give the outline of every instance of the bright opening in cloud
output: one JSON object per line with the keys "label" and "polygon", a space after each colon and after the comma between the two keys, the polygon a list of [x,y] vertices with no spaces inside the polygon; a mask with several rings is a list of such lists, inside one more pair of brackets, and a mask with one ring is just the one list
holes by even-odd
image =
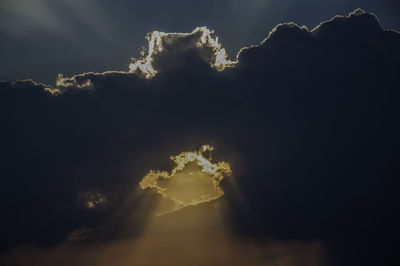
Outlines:
{"label": "bright opening in cloud", "polygon": [[155,190],[158,194],[162,195],[163,199],[157,211],[157,215],[161,215],[179,210],[187,206],[193,206],[220,198],[224,193],[222,189],[219,185],[223,178],[231,174],[231,170],[230,165],[226,162],[213,163],[211,155],[213,147],[204,144],[199,151],[183,152],[175,156],[169,158],[174,161],[175,165],[171,172],[163,171],[156,171],[152,170],[140,181],[140,186],[143,190],[149,188]]}

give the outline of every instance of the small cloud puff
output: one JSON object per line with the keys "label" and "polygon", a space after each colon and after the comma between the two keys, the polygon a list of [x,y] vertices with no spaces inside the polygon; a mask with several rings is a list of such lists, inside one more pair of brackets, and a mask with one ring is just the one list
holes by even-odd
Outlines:
{"label": "small cloud puff", "polygon": [[98,191],[91,191],[83,193],[82,193],[79,198],[80,198],[80,201],[85,208],[90,209],[95,209],[103,207],[107,204],[108,201],[106,196],[100,192]]}

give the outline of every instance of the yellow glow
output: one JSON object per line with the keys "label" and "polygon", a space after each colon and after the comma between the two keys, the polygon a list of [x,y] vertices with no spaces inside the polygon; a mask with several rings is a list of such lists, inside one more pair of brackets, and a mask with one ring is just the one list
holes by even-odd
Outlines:
{"label": "yellow glow", "polygon": [[61,90],[58,88],[45,87],[44,90],[44,91],[49,93],[54,96],[57,95],[58,95],[62,94],[62,90]]}
{"label": "yellow glow", "polygon": [[166,171],[155,171],[151,170],[142,180],[139,184],[142,189],[152,188],[158,193],[163,196],[163,201],[157,211],[157,215],[161,215],[179,210],[187,206],[192,206],[211,201],[220,198],[224,193],[219,185],[225,176],[229,176],[231,173],[230,165],[226,162],[212,163],[211,154],[207,159],[206,152],[212,153],[213,147],[204,144],[199,151],[183,152],[169,158],[176,164],[170,173]]}
{"label": "yellow glow", "polygon": [[[72,78],[61,78],[56,80],[56,87],[68,87],[72,84],[77,88],[84,89],[88,89],[93,88],[92,80],[88,79],[81,83],[77,83],[73,76]],[[57,89],[61,91],[60,89],[56,88]]]}

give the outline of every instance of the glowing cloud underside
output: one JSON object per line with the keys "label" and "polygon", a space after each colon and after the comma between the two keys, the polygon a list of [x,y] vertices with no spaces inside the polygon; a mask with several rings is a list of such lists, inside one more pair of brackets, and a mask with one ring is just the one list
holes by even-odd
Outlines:
{"label": "glowing cloud underside", "polygon": [[214,148],[204,144],[199,151],[183,152],[175,156],[169,158],[174,161],[175,165],[171,172],[163,171],[155,171],[151,170],[140,182],[141,189],[154,189],[158,194],[162,195],[163,199],[157,211],[156,215],[161,215],[179,210],[185,207],[197,205],[203,203],[212,201],[217,199],[224,195],[223,189],[219,186],[224,177],[231,175],[230,165],[226,162],[212,163],[211,152]]}
{"label": "glowing cloud underside", "polygon": [[154,77],[158,72],[158,70],[154,63],[156,58],[164,53],[172,53],[175,55],[186,52],[189,50],[194,50],[198,51],[203,60],[210,64],[210,66],[220,71],[224,70],[225,68],[234,66],[237,62],[229,60],[226,51],[219,42],[218,36],[215,36],[214,31],[210,30],[206,27],[198,27],[190,33],[169,33],[154,31],[148,34],[146,38],[148,41],[147,55],[145,55],[145,51],[142,51],[139,59],[132,58],[132,61],[129,67],[131,73],[138,73],[149,79]]}

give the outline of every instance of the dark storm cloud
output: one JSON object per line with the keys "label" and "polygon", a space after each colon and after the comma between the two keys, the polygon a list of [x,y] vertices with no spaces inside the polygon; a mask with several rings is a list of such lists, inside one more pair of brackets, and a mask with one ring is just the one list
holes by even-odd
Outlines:
{"label": "dark storm cloud", "polygon": [[241,47],[257,43],[278,23],[293,21],[311,28],[316,26],[321,21],[338,14],[346,14],[358,7],[375,12],[382,20],[383,28],[400,29],[400,2],[396,0],[235,0],[172,0],[166,1],[124,0],[3,0],[0,3],[0,72],[0,78],[9,80],[29,78],[53,85],[58,72],[69,76],[84,72],[92,71],[101,72],[109,70],[124,70],[129,63],[129,55],[135,55],[144,43],[143,38],[147,32],[155,30],[170,32],[189,32],[196,27],[205,25],[218,32],[229,54],[234,56]]}
{"label": "dark storm cloud", "polygon": [[[228,203],[232,230],[240,236],[265,237],[308,240],[319,239],[331,246],[340,265],[387,265],[395,255],[395,243],[400,235],[397,226],[399,158],[399,94],[400,34],[383,30],[374,15],[357,10],[348,16],[335,17],[312,30],[291,23],[278,25],[261,44],[241,49],[236,66],[220,71],[210,67],[209,57],[202,57],[196,49],[187,49],[188,40],[174,42],[173,56],[162,57],[163,66],[151,80],[136,73],[119,72],[87,73],[60,80],[55,88],[29,80],[0,83],[1,145],[1,173],[0,200],[2,207],[1,233],[2,246],[8,248],[27,243],[44,244],[56,243],[73,235],[75,239],[87,239],[86,231],[94,240],[138,234],[153,196],[136,190],[139,181],[151,169],[169,169],[167,156],[208,144],[216,147],[215,157],[231,164],[235,182],[246,203],[239,202],[232,181],[222,183]],[[96,203],[96,208],[87,208],[89,201]],[[174,68],[163,67],[171,61]],[[97,204],[105,199],[108,204]],[[194,31],[189,37],[197,38]]]}

